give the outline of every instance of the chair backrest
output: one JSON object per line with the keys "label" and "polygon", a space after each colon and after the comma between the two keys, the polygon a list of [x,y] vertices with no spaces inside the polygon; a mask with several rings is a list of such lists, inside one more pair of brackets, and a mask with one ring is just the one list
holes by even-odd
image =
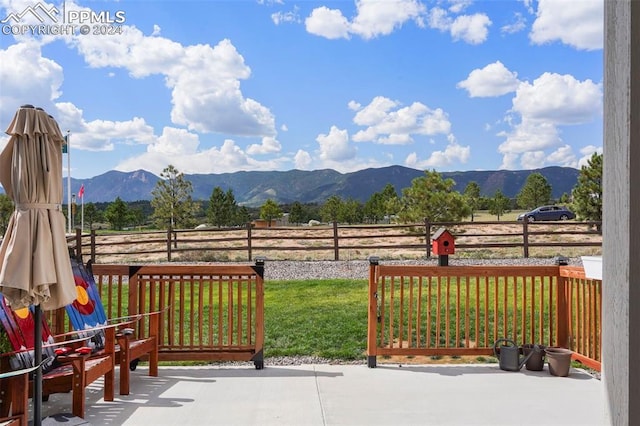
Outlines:
{"label": "chair backrest", "polygon": [[[14,351],[21,351],[10,359],[12,370],[35,367],[35,359],[33,350],[35,341],[34,328],[35,330],[35,320],[33,307],[27,307],[14,310],[8,305],[4,297],[0,292],[0,321],[8,337]],[[51,333],[45,318],[43,314],[42,319],[42,328],[41,337],[43,345],[53,344],[55,340]],[[52,367],[56,356],[53,348],[44,346],[42,351],[43,357],[47,357],[50,361],[43,364],[43,371],[46,371]]]}
{"label": "chair backrest", "polygon": [[[72,267],[76,289],[77,296],[75,301],[65,307],[73,328],[77,331],[108,325],[108,321],[102,303],[99,290],[96,284],[92,273],[80,262],[73,258],[71,258]],[[92,339],[97,348],[102,348],[104,345],[104,333],[103,331]]]}

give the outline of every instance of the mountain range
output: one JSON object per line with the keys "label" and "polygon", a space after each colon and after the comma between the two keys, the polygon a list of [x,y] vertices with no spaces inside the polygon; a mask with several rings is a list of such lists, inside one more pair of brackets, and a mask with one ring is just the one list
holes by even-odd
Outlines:
{"label": "mountain range", "polygon": [[[388,182],[392,184],[400,196],[403,188],[410,187],[413,179],[424,175],[425,171],[401,166],[390,166],[381,168],[371,168],[349,173],[341,173],[329,169],[310,171],[295,170],[285,171],[243,171],[219,174],[185,174],[185,179],[192,182],[194,200],[208,200],[214,187],[220,186],[224,191],[231,189],[238,204],[252,207],[261,206],[268,198],[282,204],[298,201],[302,203],[324,203],[329,196],[336,195],[344,199],[352,198],[364,202],[375,192],[380,192]],[[530,170],[465,171],[441,173],[442,177],[454,179],[456,191],[463,192],[469,182],[474,181],[479,184],[482,196],[493,196],[497,189],[508,197],[515,197],[531,173],[541,173],[552,187],[552,197],[558,199],[563,193],[570,194],[577,181],[579,170],[572,168],[556,166]],[[110,202],[119,197],[125,201],[150,200],[152,191],[160,178],[144,169],[131,172],[110,171],[88,179],[71,179],[71,191],[76,195],[84,183],[84,202]],[[65,177],[64,188],[65,194],[63,199],[66,204],[67,179]]]}

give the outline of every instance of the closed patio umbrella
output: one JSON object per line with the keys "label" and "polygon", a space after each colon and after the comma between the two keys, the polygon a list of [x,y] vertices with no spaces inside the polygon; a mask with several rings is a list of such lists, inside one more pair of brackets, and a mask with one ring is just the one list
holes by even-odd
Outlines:
{"label": "closed patio umbrella", "polygon": [[[8,301],[13,309],[34,305],[36,312],[36,327],[40,325],[41,308],[47,310],[60,308],[74,301],[76,296],[74,280],[65,236],[65,219],[61,209],[62,195],[62,149],[63,137],[56,121],[43,110],[29,105],[25,105],[19,108],[6,131],[10,138],[8,143],[0,155],[0,181],[7,195],[13,200],[15,207],[0,248],[0,290]],[[34,384],[34,424],[40,422],[42,370],[38,368]],[[35,360],[38,364],[41,359],[41,332],[35,328]]]}

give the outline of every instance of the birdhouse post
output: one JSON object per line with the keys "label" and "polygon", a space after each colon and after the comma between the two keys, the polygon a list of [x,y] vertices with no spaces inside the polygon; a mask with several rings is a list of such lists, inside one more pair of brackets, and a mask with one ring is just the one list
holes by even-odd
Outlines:
{"label": "birdhouse post", "polygon": [[438,255],[439,261],[439,266],[448,266],[448,256],[455,253],[455,244],[453,235],[445,228],[441,226],[434,234],[432,238],[432,250],[434,254]]}

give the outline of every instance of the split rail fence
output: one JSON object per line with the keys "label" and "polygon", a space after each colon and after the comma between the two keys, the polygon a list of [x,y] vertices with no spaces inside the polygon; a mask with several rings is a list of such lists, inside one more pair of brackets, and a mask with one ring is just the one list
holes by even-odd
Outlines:
{"label": "split rail fence", "polygon": [[414,224],[363,225],[337,225],[310,227],[254,227],[249,224],[243,228],[213,228],[201,230],[172,230],[152,232],[118,233],[97,233],[94,229],[88,234],[81,233],[79,229],[70,243],[77,252],[86,254],[93,262],[112,263],[116,257],[116,262],[137,262],[143,257],[152,261],[187,261],[200,260],[251,261],[258,257],[274,258],[278,255],[280,260],[330,260],[366,259],[371,256],[399,253],[401,257],[411,255],[415,258],[430,257],[432,236],[441,226],[447,228],[455,236],[457,252],[489,252],[498,254],[502,251],[511,250],[511,256],[535,256],[543,251],[555,250],[559,255],[568,247],[591,248],[597,251],[603,242],[599,222],[580,222],[572,221],[550,222],[427,222]]}

